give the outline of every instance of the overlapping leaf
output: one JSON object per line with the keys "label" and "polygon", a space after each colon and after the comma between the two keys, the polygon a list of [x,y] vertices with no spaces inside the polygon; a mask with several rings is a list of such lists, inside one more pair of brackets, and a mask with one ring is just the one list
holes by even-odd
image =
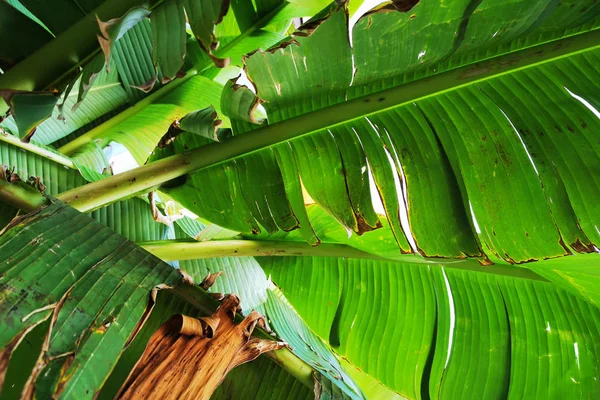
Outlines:
{"label": "overlapping leaf", "polygon": [[[67,115],[65,127],[62,114],[65,104],[61,103],[58,112],[44,124],[43,132],[38,132],[37,138],[40,143],[48,144],[55,141],[123,104],[122,91],[126,92],[130,102],[140,101],[154,86],[157,81],[168,81],[178,76],[186,53],[197,44],[187,41],[185,31],[184,6],[195,10],[196,2],[184,3],[172,0],[158,6],[153,25],[146,19],[150,11],[143,7],[135,7],[119,18],[108,21],[99,21],[100,31],[99,40],[103,46],[106,59],[115,65],[107,64],[105,68],[115,70],[124,85],[98,85],[97,91],[102,89],[103,94],[95,101],[88,100],[84,112],[77,113],[74,119]],[[221,40],[225,43],[224,48],[218,51],[219,57],[232,58],[239,66],[242,55],[259,48],[267,48],[283,38],[279,29],[265,31],[260,29],[282,22],[288,27],[292,18],[312,14],[326,4],[322,1],[312,2],[304,7],[280,1],[257,4],[261,17],[250,26],[240,30],[235,17],[230,18],[228,24],[213,34],[214,26],[220,18],[205,20],[203,14],[191,19],[193,28],[215,38],[209,40],[213,45]],[[86,3],[85,7],[74,7],[71,1],[63,2],[64,15],[53,15],[51,7],[27,1],[20,8],[38,22],[37,15],[41,18],[40,24],[47,23],[52,32],[59,33],[94,8],[97,2]],[[82,105],[88,91],[103,68],[102,56],[98,56],[84,66],[76,103],[65,106]],[[23,136],[31,132],[32,128],[49,116],[50,104],[46,113],[23,125]],[[206,57],[201,57],[187,66],[194,69],[204,70],[209,67]],[[229,10],[228,2],[217,0],[212,7],[220,16]],[[43,28],[31,19],[23,16],[27,21],[47,35]],[[46,99],[34,95],[36,103]],[[179,46],[173,46],[174,41],[176,36]],[[213,76],[212,72],[208,69],[207,74]],[[255,6],[249,1],[250,8]],[[70,83],[77,85],[77,80]]]}
{"label": "overlapping leaf", "polygon": [[58,96],[52,93],[8,92],[4,98],[10,106],[19,137],[25,142],[29,142],[37,127],[45,120],[52,115],[53,110],[58,100]]}
{"label": "overlapping leaf", "polygon": [[[14,146],[4,142],[0,142],[0,165],[5,166],[11,171],[18,175],[22,180],[27,180],[31,177],[38,178],[45,187],[47,194],[54,195],[87,183],[85,177],[76,169],[70,168],[36,154],[26,152]],[[156,222],[153,218],[150,205],[138,197],[117,202],[92,212],[91,217],[97,221],[102,223],[115,231],[133,241],[145,241],[170,239],[174,236],[173,228],[161,223]],[[90,168],[90,164],[86,163],[82,168]],[[97,179],[97,174],[93,174],[92,180]]]}
{"label": "overlapping leaf", "polygon": [[80,186],[86,183],[85,179],[81,176],[77,170],[66,167],[53,161],[33,153],[28,153],[17,147],[4,142],[0,142],[0,164],[15,172],[19,176],[26,181],[30,176],[39,177],[46,187],[46,194],[55,195],[69,189]]}
{"label": "overlapping leaf", "polygon": [[208,272],[213,274],[218,273],[222,274],[211,288],[211,292],[221,293],[234,292],[239,293],[243,310],[247,312],[253,309],[259,309],[270,321],[270,326],[280,337],[291,345],[295,354],[321,374],[341,391],[351,398],[361,398],[360,391],[331,350],[299,316],[297,312],[290,306],[285,297],[272,283],[261,267],[254,258],[248,257],[230,258],[222,258],[180,261],[180,268],[196,280],[202,279]]}
{"label": "overlapping leaf", "polygon": [[185,31],[186,23],[182,0],[171,0],[163,3],[154,10],[151,17],[153,50],[153,55],[155,60],[155,64],[160,67],[164,76],[164,79],[169,80],[175,77],[183,65],[184,59],[186,52],[186,33]]}
{"label": "overlapping leaf", "polygon": [[599,352],[598,310],[581,299],[546,281],[508,277],[436,266],[425,267],[413,264],[325,258],[286,258],[259,258],[264,270],[279,287],[307,324],[335,349],[337,353],[394,391],[407,398],[507,398],[550,398],[558,396],[588,396],[600,390],[596,377]]}
{"label": "overlapping leaf", "polygon": [[[372,207],[370,175],[374,181],[401,252],[415,252],[432,257],[487,256],[514,264],[590,250],[598,240],[596,198],[600,193],[594,177],[600,166],[600,150],[597,145],[597,86],[592,65],[598,64],[598,52],[592,42],[584,52],[468,85],[450,84],[451,89],[414,102],[352,120],[212,168],[195,172],[171,195],[199,215],[217,224],[246,233],[301,228],[309,242],[317,243],[304,220],[300,181],[314,200],[343,225],[360,234],[378,228],[379,221]],[[441,9],[431,2],[421,2],[409,11],[370,12],[353,28],[353,49],[348,41],[345,10],[333,8],[317,17],[294,37],[272,50],[255,52],[246,59],[248,77],[254,82],[272,123],[345,101],[349,97],[368,93],[484,58],[567,35],[579,34],[593,28],[595,22],[577,26],[556,16],[556,2],[543,0],[512,5],[460,2]],[[199,193],[200,182],[211,182],[212,193]],[[442,41],[434,39],[447,31],[459,31],[457,38],[447,34]],[[247,125],[234,126],[238,134],[248,129]],[[182,143],[181,147],[192,148],[201,144]],[[479,73],[476,67],[466,75]],[[260,177],[250,171],[261,171]]]}
{"label": "overlapping leaf", "polygon": [[146,19],[141,21],[125,33],[122,38],[114,44],[113,58],[125,91],[126,91],[130,102],[137,102],[153,89],[157,80],[160,82],[159,71],[156,70],[153,59],[152,30],[150,22]]}
{"label": "overlapping leaf", "polygon": [[[274,362],[265,357],[260,357],[256,361],[239,366],[230,372],[212,397],[217,399],[226,398],[267,399],[305,399],[310,397],[312,391]],[[112,399],[142,353],[151,335],[167,320],[175,313],[179,313],[189,316],[200,317],[204,315],[181,298],[168,291],[160,291],[157,297],[156,304],[148,320],[142,329],[123,354],[98,396],[99,399]]]}
{"label": "overlapping leaf", "polygon": [[[120,82],[116,68],[112,68],[109,74],[102,68],[103,64],[102,57],[99,57],[101,63],[98,67],[97,75],[90,81],[92,71],[87,69],[92,68],[93,64],[88,64],[84,69],[81,77],[73,81],[74,89],[58,100],[58,106],[52,109],[52,116],[39,124],[35,130],[32,141],[38,143],[49,145],[94,121],[106,114],[117,109],[127,103],[127,95]],[[17,135],[19,131],[13,115],[1,122],[1,126]]]}
{"label": "overlapping leaf", "polygon": [[[159,287],[179,284],[181,278],[176,271],[109,229],[59,202],[52,201],[50,205],[27,216],[0,238],[2,272],[3,276],[1,309],[4,316],[0,345],[6,361],[27,332],[50,317],[52,326],[43,353],[25,390],[40,397],[59,395],[66,397],[91,398],[102,385],[129,339],[134,337],[138,326],[143,323],[147,311],[153,304],[151,292]],[[4,374],[7,364],[3,364],[0,373]]]}
{"label": "overlapping leaf", "polygon": [[[222,89],[222,85],[201,76],[196,76],[191,79],[155,103],[143,108],[137,113],[101,133],[97,138],[102,143],[102,147],[107,145],[114,140],[123,145],[128,149],[139,164],[145,163],[152,151],[174,122],[180,119],[190,112],[213,105],[219,112],[219,94]],[[223,126],[227,126],[226,119]]]}

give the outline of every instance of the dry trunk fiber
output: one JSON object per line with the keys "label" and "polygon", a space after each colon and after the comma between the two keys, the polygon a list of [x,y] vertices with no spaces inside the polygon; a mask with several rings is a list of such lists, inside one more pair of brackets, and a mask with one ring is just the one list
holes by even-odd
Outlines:
{"label": "dry trunk fiber", "polygon": [[142,356],[121,388],[116,398],[121,399],[209,399],[229,371],[240,364],[253,360],[263,353],[284,347],[285,343],[270,341],[251,337],[252,331],[257,324],[264,326],[265,318],[253,310],[240,324],[235,325],[233,320],[240,301],[236,295],[230,294],[225,297],[216,312],[210,317],[197,319],[179,315],[173,316],[157,330],[151,338]]}

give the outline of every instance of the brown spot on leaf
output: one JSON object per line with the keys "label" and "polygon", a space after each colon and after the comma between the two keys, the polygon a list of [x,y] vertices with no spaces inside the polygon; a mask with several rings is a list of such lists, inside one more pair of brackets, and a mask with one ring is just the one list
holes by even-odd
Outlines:
{"label": "brown spot on leaf", "polygon": [[33,176],[28,179],[27,183],[31,185],[37,190],[42,193],[46,191],[46,187],[42,182],[41,177],[33,177]]}
{"label": "brown spot on leaf", "polygon": [[[158,79],[158,74],[157,76],[156,74],[152,77],[146,82],[138,86],[132,85],[130,86],[132,87],[140,90],[145,93],[149,93],[154,87],[154,86]],[[162,82],[165,83],[167,82]]]}
{"label": "brown spot on leaf", "polygon": [[407,12],[413,9],[419,2],[419,0],[392,0],[392,6],[398,11],[403,12]]}
{"label": "brown spot on leaf", "polygon": [[220,301],[225,297],[224,294],[220,293],[209,293],[213,299]]}
{"label": "brown spot on leaf", "polygon": [[95,327],[94,332],[95,333],[100,334],[104,334],[115,320],[115,316],[109,316],[109,318],[105,319],[99,326]]}
{"label": "brown spot on leaf", "polygon": [[572,254],[571,250],[567,247],[562,237],[563,236],[559,236],[559,243],[561,246],[565,251],[564,255],[568,255]]}
{"label": "brown spot on leaf", "polygon": [[65,357],[67,357],[61,368],[61,377],[55,390],[53,398],[59,398],[62,393],[66,387],[69,380],[70,376],[64,376],[72,364],[75,358],[75,353],[70,353]]}
{"label": "brown spot on leaf", "polygon": [[[392,0],[392,3],[384,3],[383,5],[376,7],[364,15],[369,16],[377,13],[390,12],[409,12],[418,4],[420,0]],[[415,18],[417,14],[412,14],[410,18],[411,20]]]}
{"label": "brown spot on leaf", "polygon": [[[208,56],[210,57],[217,68],[225,68],[230,65],[231,59],[229,58],[220,58],[214,55],[210,51],[206,51]],[[206,50],[206,48],[205,48],[201,45],[202,48]]]}
{"label": "brown spot on leaf", "polygon": [[552,51],[558,51],[562,49],[567,46],[568,46],[568,43],[559,43],[553,47]]}
{"label": "brown spot on leaf", "polygon": [[183,132],[179,126],[179,121],[174,121],[170,126],[168,130],[158,142],[157,147],[162,149],[165,148],[175,141],[176,138]]}
{"label": "brown spot on leaf", "polygon": [[570,247],[574,249],[576,251],[580,253],[591,253],[595,251],[593,245],[590,243],[584,243],[581,239],[577,239],[575,242],[570,244]]}
{"label": "brown spot on leaf", "polygon": [[504,252],[504,256],[502,258],[506,261],[511,264],[517,264],[517,263],[513,258],[508,255],[508,253]]}
{"label": "brown spot on leaf", "polygon": [[[266,102],[258,96],[254,96],[254,99],[249,111],[248,117],[252,123],[256,124],[260,124],[264,121],[256,118],[256,112],[259,106]],[[232,85],[231,87],[233,91],[244,90],[249,90],[245,85],[241,85],[236,83],[241,76],[241,73],[239,76],[232,80]]]}
{"label": "brown spot on leaf", "polygon": [[[298,30],[292,35],[296,36],[307,37],[312,35],[320,26],[324,21],[328,20],[332,13],[337,11],[344,6],[336,4],[332,4],[326,12],[322,12],[315,16],[298,28]],[[343,10],[347,13],[346,9]]]}
{"label": "brown spot on leaf", "polygon": [[355,215],[357,223],[357,231],[356,233],[360,236],[366,232],[372,231],[376,229],[381,228],[382,226],[380,221],[377,221],[376,225],[372,226],[369,224],[367,222],[364,218],[360,213],[355,213]]}
{"label": "brown spot on leaf", "polygon": [[477,260],[481,266],[490,266],[495,264],[486,256],[478,258],[477,259]]}
{"label": "brown spot on leaf", "polygon": [[497,151],[500,157],[504,163],[505,165],[510,166],[512,163],[512,161],[504,146],[500,143],[497,146]]}
{"label": "brown spot on leaf", "polygon": [[35,133],[37,129],[37,126],[33,128],[20,140],[24,143],[29,143],[32,137]]}
{"label": "brown spot on leaf", "polygon": [[19,176],[19,175],[14,172],[15,168],[9,169],[8,167],[4,166],[0,166],[0,180],[12,183],[20,182],[21,180]]}

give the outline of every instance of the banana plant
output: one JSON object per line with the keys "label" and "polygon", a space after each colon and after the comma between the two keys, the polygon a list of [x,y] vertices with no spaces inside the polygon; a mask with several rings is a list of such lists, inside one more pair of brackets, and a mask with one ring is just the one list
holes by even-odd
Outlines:
{"label": "banana plant", "polygon": [[[1,2],[0,32],[22,29],[24,38],[12,34],[0,48],[0,109],[6,117],[0,125],[0,384],[2,398],[116,398],[146,395],[220,399],[332,399],[597,398],[600,394],[600,131],[600,6],[596,0],[392,0],[368,7],[359,1],[169,0],[147,2],[96,0],[82,4],[61,0],[61,13],[34,0]],[[227,369],[218,350],[203,357],[198,345],[223,338],[213,321],[230,314],[238,328],[251,325]],[[116,142],[124,147],[138,166],[113,175],[109,155]],[[166,338],[186,331],[184,321],[198,321],[200,340],[190,339],[187,354]],[[142,377],[170,364],[154,392]]]}

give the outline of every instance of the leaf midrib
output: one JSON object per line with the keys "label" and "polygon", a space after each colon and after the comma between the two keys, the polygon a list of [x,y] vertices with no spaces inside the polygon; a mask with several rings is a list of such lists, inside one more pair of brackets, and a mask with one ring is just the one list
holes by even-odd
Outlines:
{"label": "leaf midrib", "polygon": [[446,268],[459,269],[495,275],[509,276],[523,279],[550,282],[530,269],[510,265],[496,264],[492,266],[483,266],[471,259],[428,259],[413,255],[403,255],[396,258],[387,258],[361,250],[349,245],[332,242],[324,242],[317,246],[312,246],[304,242],[289,240],[259,240],[237,239],[220,239],[211,241],[201,242],[190,240],[167,240],[140,242],[136,244],[166,262],[207,258],[218,257],[262,256],[273,257],[340,257],[340,253],[346,258],[359,258],[382,262],[399,262],[422,263],[424,268],[427,265],[442,265]]}
{"label": "leaf midrib", "polygon": [[445,72],[304,114],[257,129],[234,137],[222,144],[212,144],[172,156],[109,178],[77,188],[62,194],[58,197],[81,211],[89,211],[124,197],[144,191],[180,176],[264,149],[268,147],[324,129],[407,104],[518,71],[558,60],[566,57],[600,48],[600,29],[599,29],[538,45]]}

